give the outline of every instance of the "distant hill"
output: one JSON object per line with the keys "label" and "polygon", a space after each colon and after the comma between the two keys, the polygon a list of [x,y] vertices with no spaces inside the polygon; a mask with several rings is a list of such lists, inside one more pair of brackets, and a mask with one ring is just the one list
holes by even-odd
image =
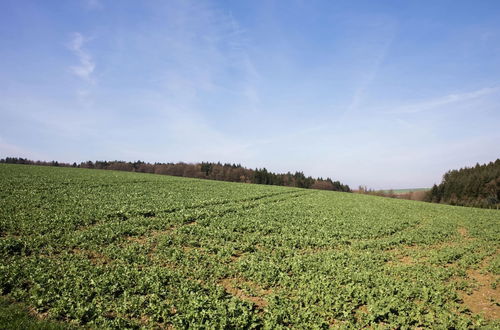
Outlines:
{"label": "distant hill", "polygon": [[400,189],[378,190],[369,189],[361,185],[358,190],[355,191],[356,193],[372,195],[383,197],[403,199],[414,200],[419,201],[423,201],[427,199],[428,192],[431,188],[416,188]]}
{"label": "distant hill", "polygon": [[397,195],[410,193],[411,192],[424,191],[428,191],[431,189],[429,188],[409,188],[407,189],[395,189],[383,190],[384,192],[389,193],[391,192]]}

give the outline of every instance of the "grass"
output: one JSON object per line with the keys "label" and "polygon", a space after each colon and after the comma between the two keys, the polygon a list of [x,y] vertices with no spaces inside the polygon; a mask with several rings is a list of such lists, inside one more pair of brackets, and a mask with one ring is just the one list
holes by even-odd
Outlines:
{"label": "grass", "polygon": [[124,172],[15,165],[0,165],[0,289],[3,296],[2,314],[12,308],[12,318],[1,319],[5,328],[15,328],[19,322],[39,322],[29,315],[43,316],[43,322],[56,321],[76,327],[99,328],[362,328],[410,328],[419,327],[462,328],[499,327],[500,213],[495,210],[465,208],[363,195],[272,186],[242,184]]}
{"label": "grass", "polygon": [[0,329],[28,329],[51,330],[61,330],[72,329],[70,326],[65,324],[39,319],[29,313],[29,310],[24,304],[16,303],[4,297],[0,297]]}

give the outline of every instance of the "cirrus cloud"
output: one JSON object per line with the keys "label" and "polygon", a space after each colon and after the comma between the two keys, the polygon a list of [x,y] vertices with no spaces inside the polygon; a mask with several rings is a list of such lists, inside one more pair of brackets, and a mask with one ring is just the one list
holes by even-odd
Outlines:
{"label": "cirrus cloud", "polygon": [[77,76],[89,82],[94,82],[92,75],[95,69],[95,63],[91,55],[87,51],[83,49],[83,45],[88,41],[82,34],[77,32],[78,33],[74,33],[72,39],[68,45],[68,47],[78,58],[79,64],[70,67],[71,72]]}

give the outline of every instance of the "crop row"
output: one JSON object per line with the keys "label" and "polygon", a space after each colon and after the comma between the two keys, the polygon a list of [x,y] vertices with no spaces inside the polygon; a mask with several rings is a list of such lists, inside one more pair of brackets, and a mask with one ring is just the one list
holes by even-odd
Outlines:
{"label": "crop row", "polygon": [[[500,272],[500,215],[492,210],[480,210],[331,192],[250,185],[119,172],[2,165],[0,169],[0,255],[0,291],[9,297],[27,303],[41,315],[73,324],[100,328],[105,327],[243,328],[412,327],[469,328],[500,325],[494,316],[498,306],[495,294]],[[483,274],[492,293],[485,302],[486,313],[480,314],[465,302],[486,286],[474,272]]]}

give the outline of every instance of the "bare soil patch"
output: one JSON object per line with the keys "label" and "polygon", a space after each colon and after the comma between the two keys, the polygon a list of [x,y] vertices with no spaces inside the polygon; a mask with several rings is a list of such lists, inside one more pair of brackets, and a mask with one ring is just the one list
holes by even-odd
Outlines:
{"label": "bare soil patch", "polygon": [[477,283],[478,287],[469,295],[464,292],[460,293],[461,298],[466,306],[474,313],[483,315],[484,318],[491,320],[500,319],[500,292],[499,288],[493,289],[492,285],[495,281],[495,276],[488,273],[483,273],[478,270],[468,270],[467,273],[468,277]]}
{"label": "bare soil patch", "polygon": [[464,227],[460,227],[459,226],[458,231],[461,237],[467,240],[471,240],[472,239],[469,235],[468,230]]}
{"label": "bare soil patch", "polygon": [[170,234],[174,229],[174,227],[171,227],[164,230],[154,230],[145,234],[146,235],[136,236],[128,236],[125,238],[129,241],[134,242],[141,244],[144,244],[148,242],[149,239],[151,239],[155,238],[159,236]]}
{"label": "bare soil patch", "polygon": [[[465,306],[473,313],[482,315],[485,319],[492,320],[500,320],[500,288],[492,286],[494,283],[498,283],[499,276],[491,273],[487,271],[488,265],[492,259],[492,255],[483,260],[477,269],[470,269],[466,271],[468,280],[473,288],[472,293],[469,289],[468,292],[460,291],[458,292]],[[496,250],[495,254],[499,252]]]}
{"label": "bare soil patch", "polygon": [[[247,301],[252,303],[259,309],[264,309],[268,304],[267,300],[262,297],[271,293],[271,290],[265,290],[261,288],[256,284],[252,282],[240,279],[234,278],[228,278],[220,281],[219,284],[225,288],[226,292],[242,300]],[[247,286],[252,288],[257,294],[255,296],[248,293],[244,290],[240,288],[243,286]]]}
{"label": "bare soil patch", "polygon": [[95,265],[104,265],[113,262],[113,260],[107,256],[103,254],[96,251],[84,249],[74,248],[72,251],[73,253],[78,255],[82,255],[86,257]]}

